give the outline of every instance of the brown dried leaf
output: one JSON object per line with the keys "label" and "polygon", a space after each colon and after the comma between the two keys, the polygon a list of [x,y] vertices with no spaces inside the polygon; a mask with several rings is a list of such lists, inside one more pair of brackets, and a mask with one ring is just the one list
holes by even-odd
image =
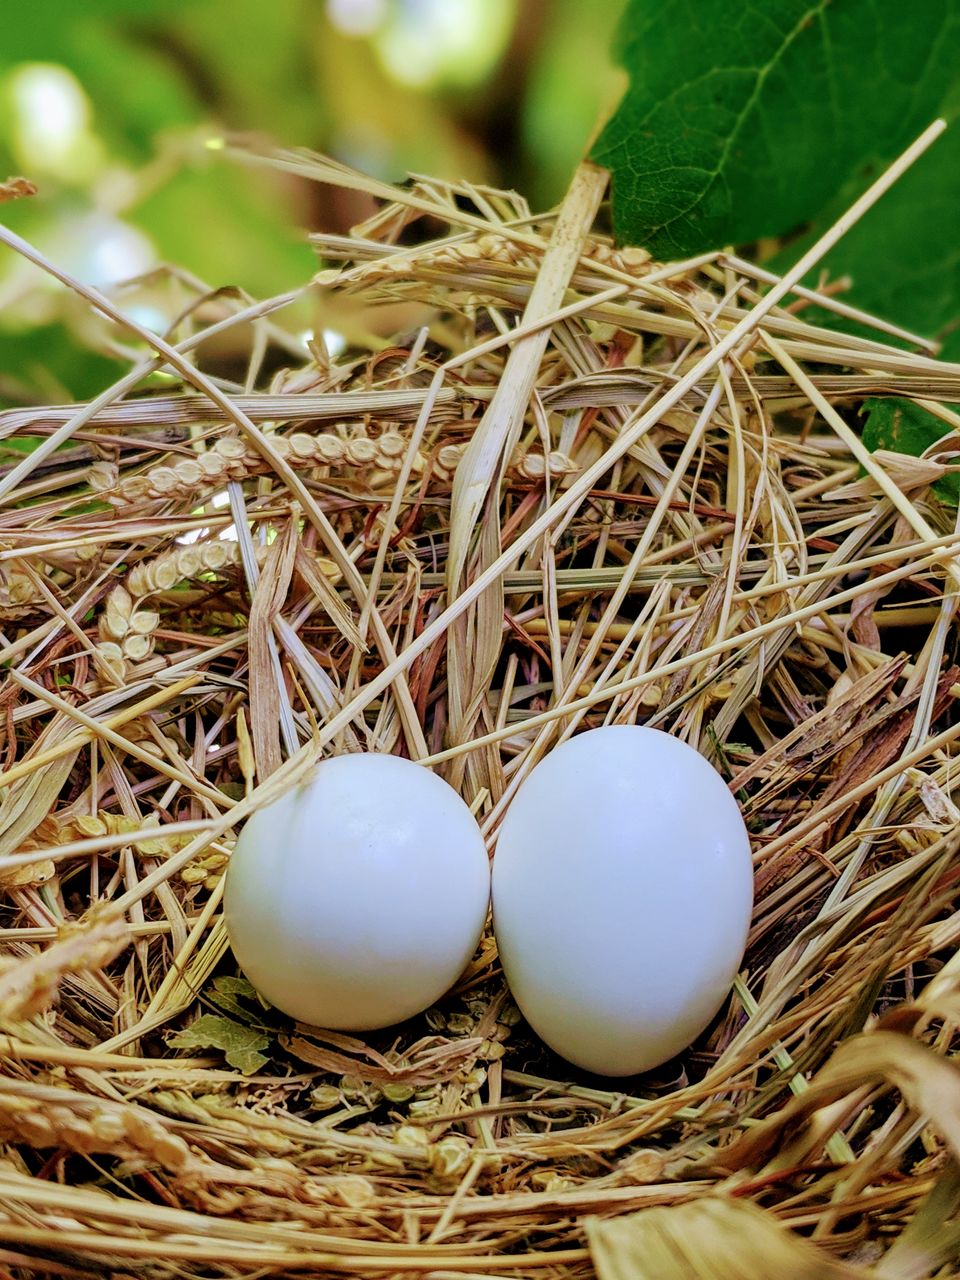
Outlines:
{"label": "brown dried leaf", "polygon": [[366,1083],[378,1083],[389,1082],[416,1085],[430,1084],[455,1074],[465,1060],[478,1052],[481,1042],[476,1036],[443,1044],[421,1060],[379,1065],[363,1060],[367,1055],[356,1057],[324,1048],[301,1036],[294,1035],[288,1036],[281,1035],[279,1039],[284,1048],[301,1060],[321,1070],[340,1075],[352,1075]]}
{"label": "brown dried leaf", "polygon": [[352,615],[327,575],[323,573],[312,557],[307,554],[301,546],[297,545],[295,556],[295,569],[322,605],[330,619],[347,641],[362,652],[368,652],[368,646],[355,623]]}
{"label": "brown dried leaf", "polygon": [[834,750],[837,742],[856,724],[856,734],[861,734],[862,713],[880,701],[902,673],[907,658],[902,654],[856,680],[822,710],[800,724],[735,775],[731,785],[731,789],[741,789],[755,778],[776,771],[781,762],[790,763],[819,756],[824,752]]}
{"label": "brown dried leaf", "polygon": [[251,605],[249,625],[250,691],[250,711],[258,777],[262,781],[276,771],[281,763],[280,732],[280,697],[270,644],[273,617],[278,614],[287,595],[293,570],[297,545],[296,523],[290,522],[285,534],[272,545],[268,559],[260,575]]}
{"label": "brown dried leaf", "polygon": [[795,1163],[809,1156],[828,1139],[842,1117],[838,1114],[830,1125],[818,1124],[818,1113],[830,1105],[860,1093],[866,1087],[879,1084],[897,1088],[910,1108],[938,1130],[956,1158],[960,1155],[960,1066],[910,1036],[888,1029],[857,1034],[839,1045],[824,1068],[814,1078],[806,1091],[787,1102],[783,1107],[718,1154],[714,1164],[727,1170],[759,1166],[789,1142],[789,1161]]}
{"label": "brown dried leaf", "polygon": [[655,1207],[613,1219],[587,1218],[585,1225],[589,1247],[599,1280],[734,1280],[862,1280],[867,1280],[868,1270],[834,1260],[810,1242],[788,1231],[772,1214],[745,1201],[706,1197],[678,1205]]}
{"label": "brown dried leaf", "polygon": [[21,176],[7,178],[4,182],[0,183],[0,203],[8,202],[37,194],[37,186],[30,180]]}
{"label": "brown dried leaf", "polygon": [[956,1220],[960,1204],[960,1170],[952,1160],[946,1170],[923,1200],[904,1230],[875,1269],[877,1277],[893,1280],[924,1280],[945,1263],[955,1259],[960,1242],[960,1227]]}
{"label": "brown dried leaf", "polygon": [[[49,763],[2,791],[0,802],[0,856],[15,852],[51,812],[80,752],[79,748]],[[69,727],[62,718],[58,718],[35,744],[38,752],[54,744],[69,731]]]}

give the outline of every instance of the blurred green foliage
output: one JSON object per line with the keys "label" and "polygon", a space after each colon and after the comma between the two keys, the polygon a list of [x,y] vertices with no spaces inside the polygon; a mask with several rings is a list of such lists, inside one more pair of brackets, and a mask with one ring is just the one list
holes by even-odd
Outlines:
{"label": "blurred green foliage", "polygon": [[[205,144],[225,132],[256,133],[286,147],[308,146],[390,180],[411,171],[517,187],[541,208],[558,200],[602,113],[614,105],[617,78],[607,51],[622,2],[585,5],[573,0],[146,0],[35,0],[6,7],[0,51],[0,177],[21,173],[37,183],[39,196],[3,206],[0,219],[83,280],[104,287],[167,262],[215,287],[232,284],[264,297],[307,280],[316,266],[304,232],[319,227],[341,231],[371,211],[352,199],[230,162]],[[41,279],[38,271],[4,249],[0,254],[0,402],[8,404],[90,395],[118,373],[131,345],[120,334],[109,335],[67,291]],[[170,281],[156,280],[121,296],[142,321],[162,329],[189,299],[189,291]],[[310,327],[311,317],[303,308],[284,318],[293,329]]]}

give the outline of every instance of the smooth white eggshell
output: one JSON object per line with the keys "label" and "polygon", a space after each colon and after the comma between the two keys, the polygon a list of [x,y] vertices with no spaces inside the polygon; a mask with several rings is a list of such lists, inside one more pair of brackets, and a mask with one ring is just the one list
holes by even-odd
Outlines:
{"label": "smooth white eggshell", "polygon": [[454,983],[472,956],[484,924],[489,898],[489,863],[479,828],[466,805],[447,783],[427,769],[395,756],[355,753],[325,760],[310,783],[254,814],[244,828],[228,866],[224,903],[226,926],[236,959],[253,985],[277,1008],[303,1022],[334,1029],[362,1030],[391,1025],[426,1009]]}
{"label": "smooth white eggshell", "polygon": [[714,768],[691,747],[661,731],[635,726],[609,726],[583,733],[562,744],[536,766],[514,797],[500,831],[493,863],[493,925],[506,977],[519,1007],[540,1038],[570,1062],[595,1073],[618,1077],[650,1069],[681,1051],[706,1027],[724,1001],[741,961],[752,910],[752,868],[748,836],[736,801]]}

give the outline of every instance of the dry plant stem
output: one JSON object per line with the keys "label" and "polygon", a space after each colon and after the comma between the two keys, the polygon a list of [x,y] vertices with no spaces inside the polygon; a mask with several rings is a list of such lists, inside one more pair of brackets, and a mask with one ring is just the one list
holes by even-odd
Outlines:
{"label": "dry plant stem", "polygon": [[[588,709],[618,694],[632,691],[652,682],[685,670],[697,663],[720,656],[733,649],[739,649],[784,629],[825,612],[839,604],[854,600],[861,594],[862,588],[854,587],[816,601],[805,607],[791,610],[770,622],[716,642],[689,656],[666,663],[637,676],[615,682],[601,690],[581,697],[563,707],[531,716],[525,723],[525,729],[540,727],[561,716]],[[940,553],[933,553],[900,569],[875,577],[873,585],[880,588],[914,576],[919,568],[932,568],[943,561]],[[509,735],[493,731],[461,747],[438,752],[422,763],[433,765],[458,753],[487,746]]]}
{"label": "dry plant stem", "polygon": [[303,782],[313,770],[316,754],[302,748],[272,775],[242,799],[235,802],[225,815],[211,820],[210,827],[179,852],[173,855],[141,881],[136,888],[128,891],[117,900],[118,908],[125,910],[148,895],[195,859],[213,841],[247,817],[257,808],[279,798],[290,787]]}
{"label": "dry plant stem", "polygon": [[[930,126],[903,154],[803,256],[769,293],[645,414],[511,545],[470,583],[436,620],[379,676],[373,680],[322,729],[321,744],[331,741],[359,711],[387,688],[425,650],[491,586],[516,557],[536,542],[567,511],[575,507],[610,467],[655,423],[750,333],[759,328],[761,320],[832,247],[939,136],[945,126],[941,120]],[[489,734],[472,745],[477,748],[492,740]]]}
{"label": "dry plant stem", "polygon": [[[929,541],[936,537],[936,533],[917,511],[910,501],[886,473],[860,439],[847,425],[836,411],[816,388],[793,358],[768,334],[763,334],[764,344],[783,366],[808,398],[834,430],[860,464],[870,475],[881,490],[920,538]],[[949,560],[944,567],[956,585],[960,585],[960,567]]]}
{"label": "dry plant stem", "polygon": [[[525,759],[523,769],[518,771],[484,831],[502,815],[510,798],[547,749],[551,738],[565,709],[570,707],[583,683],[599,649],[605,631],[619,611],[631,577],[641,566],[655,538],[675,492],[699,446],[703,434],[709,425],[721,395],[722,385],[718,380],[684,446],[669,482],[663,489],[649,522],[635,549],[618,588],[613,592],[592,640],[586,647],[584,655],[564,687],[555,687],[555,700],[551,719],[545,723]],[[575,728],[579,717],[571,715],[563,729],[562,736],[568,736]],[[596,693],[619,682],[597,681]]]}
{"label": "dry plant stem", "polygon": [[[864,834],[826,898],[815,921],[828,919],[851,890],[880,834],[906,781],[906,771],[912,758],[919,761],[929,754],[929,737],[934,697],[940,671],[943,652],[949,629],[956,615],[957,600],[946,596],[941,603],[937,620],[927,644],[927,669],[913,727],[904,747],[899,766],[877,789],[873,805],[863,825]],[[815,936],[804,943],[798,940],[789,956],[793,965],[802,970],[819,946],[819,941]],[[762,1000],[762,1019],[765,1024],[782,1010],[788,994],[781,990],[772,1000]],[[760,1010],[754,1009],[758,1024]]]}
{"label": "dry plant stem", "polygon": [[[414,463],[428,427],[443,381],[444,369],[440,369],[434,376],[426,393],[396,480],[389,509],[385,518],[383,531],[370,577],[367,599],[364,603],[358,628],[361,638],[365,639],[371,614],[381,582],[387,555],[396,525],[400,509]],[[352,663],[347,688],[352,689],[356,686],[360,654],[357,650]]]}
{"label": "dry plant stem", "polygon": [[[243,412],[176,349],[117,309],[98,291],[79,282],[58,268],[24,240],[6,228],[0,226],[0,240],[72,289],[121,326],[128,328],[153,347],[191,384],[206,395],[245,435],[302,504],[305,514],[317,528],[337,565],[361,604],[366,595],[364,583],[329,522],[289,464],[278,456],[267,438]],[[395,693],[413,757],[425,754],[425,745],[402,669],[397,672]],[[389,661],[394,656],[392,644],[375,607],[371,614],[378,643]],[[119,384],[125,391],[138,384],[150,366],[144,366],[133,382],[133,374]],[[18,467],[0,487],[0,500],[12,489]],[[118,392],[116,386],[104,397],[115,398]],[[45,442],[49,446],[59,432]]]}
{"label": "dry plant stem", "polygon": [[581,253],[584,240],[593,223],[609,177],[605,171],[584,163],[577,171],[558,218],[521,322],[524,327],[536,326],[514,343],[489,406],[475,429],[455,475],[452,501],[459,517],[451,527],[448,563],[448,589],[455,594],[465,567],[477,520],[502,460],[516,440],[550,334],[546,324],[559,307]]}
{"label": "dry plant stem", "polygon": [[[840,299],[797,284],[792,291],[795,296],[860,324],[866,325],[935,355],[938,344],[884,320],[882,320],[844,302]],[[723,253],[718,259],[719,266],[729,265],[737,272],[767,284],[776,284],[776,275],[733,254]]]}
{"label": "dry plant stem", "polygon": [[[192,674],[167,686],[118,713],[103,720],[96,721],[84,732],[62,741],[55,746],[27,757],[18,765],[0,774],[0,788],[8,785],[61,757],[77,750],[94,740],[101,727],[110,730],[115,730],[163,705],[196,684],[201,677],[197,674]],[[127,741],[118,737],[114,743]]]}
{"label": "dry plant stem", "polygon": [[[247,516],[242,487],[232,480],[227,487],[231,513],[237,533],[244,572],[251,600],[255,600],[260,574],[247,521]],[[266,637],[273,677],[273,683],[277,691],[280,729],[287,755],[292,755],[298,749],[299,741],[294,721],[292,708],[286,687],[277,640],[271,628]]]}
{"label": "dry plant stem", "polygon": [[[499,506],[499,489],[506,461],[516,446],[551,332],[545,326],[514,341],[492,400],[473,433],[455,474],[451,501],[454,517],[451,523],[446,582],[448,599],[456,600],[468,571],[475,576],[498,558],[501,550],[497,521],[485,518],[477,535],[476,524],[485,506]],[[502,587],[497,576],[463,613],[448,636],[447,655],[451,699],[449,733],[454,743],[469,740],[501,649]],[[579,167],[560,210],[524,313],[522,324],[541,326],[560,306],[608,182],[608,173],[586,162]],[[485,784],[485,775],[477,772],[471,791]]]}
{"label": "dry plant stem", "polygon": [[[43,859],[64,860],[88,854],[99,854],[142,843],[146,844],[157,840],[159,828],[146,826],[141,830],[100,836],[79,840],[48,848],[38,848],[24,854],[5,855],[0,864],[5,872],[20,866],[29,866]],[[165,823],[162,828],[163,838],[201,833],[210,830],[212,823],[209,819],[181,822]]]}
{"label": "dry plant stem", "polygon": [[91,718],[78,708],[71,705],[17,670],[11,669],[8,674],[13,681],[40,699],[81,724],[87,729],[91,739],[100,738],[174,780],[190,787],[220,808],[229,807],[231,802],[224,794],[206,786],[199,781],[141,748],[137,745],[108,727],[104,722]]}
{"label": "dry plant stem", "polygon": [[[0,482],[0,503],[23,484],[29,475],[90,421],[138,386],[148,374],[164,367],[165,360],[155,358],[143,362],[79,411],[65,410],[66,420],[61,428],[42,442]],[[251,306],[240,313],[213,325],[179,344],[176,349],[181,354],[186,355],[203,341],[247,320],[285,307],[303,293],[301,288]],[[30,259],[73,289],[76,284],[64,273],[58,273],[54,267],[39,255]],[[31,251],[29,246],[12,232],[5,238],[6,228],[0,227],[0,238],[19,252]],[[104,314],[116,320],[114,309],[110,305]]]}

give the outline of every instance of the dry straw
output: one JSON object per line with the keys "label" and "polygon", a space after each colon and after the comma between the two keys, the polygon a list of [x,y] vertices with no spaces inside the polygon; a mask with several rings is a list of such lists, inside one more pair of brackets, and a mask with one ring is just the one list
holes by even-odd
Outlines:
{"label": "dry straw", "polygon": [[[36,447],[0,463],[0,889],[5,907],[0,935],[0,1271],[11,1276],[482,1275],[520,1277],[928,1277],[960,1258],[960,1077],[952,1056],[960,1011],[956,670],[957,515],[931,489],[950,469],[949,443],[924,462],[861,448],[856,413],[865,395],[911,396],[956,430],[960,368],[933,360],[929,344],[800,281],[940,131],[934,125],[783,280],[730,254],[659,265],[594,230],[607,175],[585,164],[557,213],[536,217],[516,194],[419,178],[398,190],[306,153],[238,156],[373,196],[379,212],[349,236],[315,236],[323,267],[311,288],[325,315],[349,314],[353,344],[336,360],[316,341],[296,364],[275,320],[304,290],[254,304],[198,291],[190,322],[161,340],[3,229],[0,237],[143,342],[143,361],[89,405],[29,407],[0,413],[0,441],[30,435]],[[744,970],[722,1016],[681,1060],[620,1090],[578,1075],[535,1042],[506,996],[489,934],[452,995],[407,1027],[362,1039],[289,1024],[236,978],[219,916],[224,868],[241,822],[333,751],[403,752],[444,772],[473,806],[491,845],[515,789],[542,755],[575,730],[611,721],[659,725],[699,748],[731,783],[753,835],[758,900]],[[231,331],[253,335],[242,386],[205,372],[204,340]],[[408,330],[386,336],[383,317],[403,313]]]}

